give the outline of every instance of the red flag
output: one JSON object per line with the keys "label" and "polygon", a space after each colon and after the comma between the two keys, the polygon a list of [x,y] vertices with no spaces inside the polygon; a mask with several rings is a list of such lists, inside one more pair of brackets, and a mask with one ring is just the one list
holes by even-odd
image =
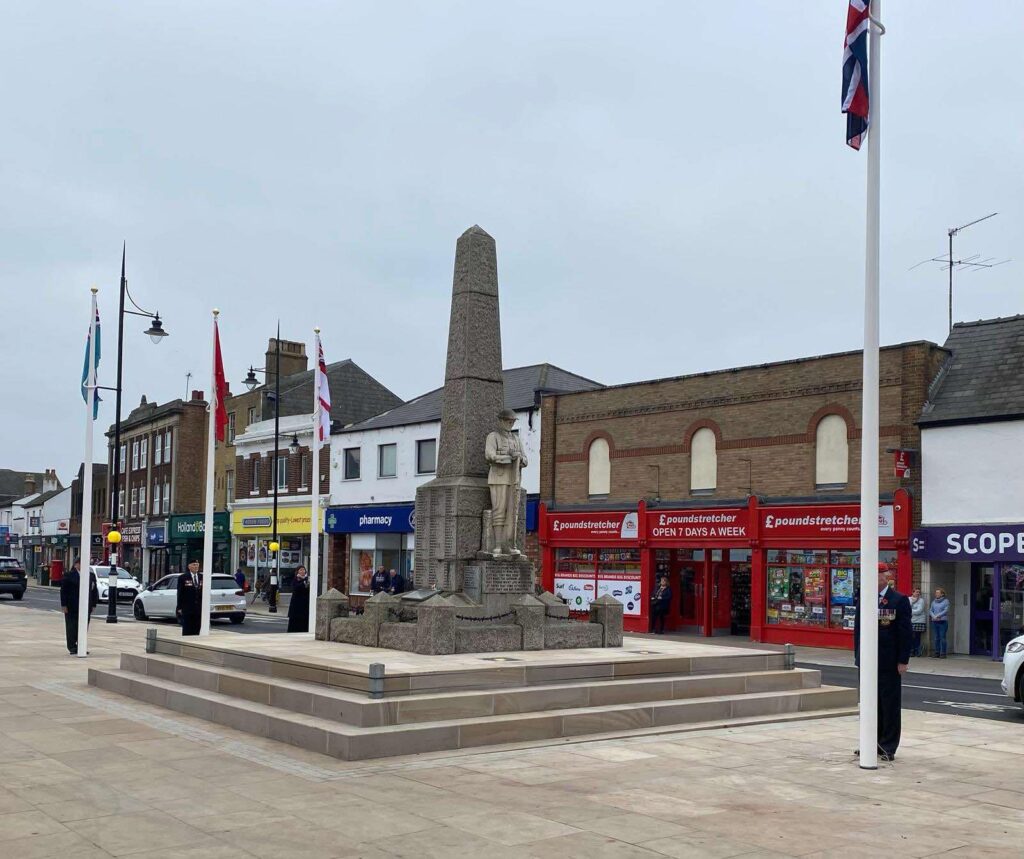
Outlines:
{"label": "red flag", "polygon": [[216,440],[225,442],[228,420],[225,401],[228,394],[228,386],[225,375],[222,360],[219,336],[219,328],[215,320],[214,367],[214,391],[216,415],[215,421],[216,431]]}

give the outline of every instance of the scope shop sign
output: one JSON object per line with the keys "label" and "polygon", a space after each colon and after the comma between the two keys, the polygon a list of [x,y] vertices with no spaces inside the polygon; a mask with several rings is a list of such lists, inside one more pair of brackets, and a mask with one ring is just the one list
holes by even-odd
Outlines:
{"label": "scope shop sign", "polygon": [[1024,562],[1024,524],[997,524],[993,525],[965,525],[929,527],[914,530],[911,535],[911,551],[913,559],[941,561],[1006,562]]}

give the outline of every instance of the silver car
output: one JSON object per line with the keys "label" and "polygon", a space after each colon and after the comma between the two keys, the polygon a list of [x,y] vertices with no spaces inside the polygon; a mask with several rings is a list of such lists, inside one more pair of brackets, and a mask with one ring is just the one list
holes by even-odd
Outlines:
{"label": "silver car", "polygon": [[[133,612],[136,619],[141,621],[149,619],[165,618],[178,620],[177,605],[177,590],[178,574],[172,574],[162,578],[146,588],[134,599]],[[234,624],[240,624],[244,621],[246,613],[246,604],[245,595],[231,576],[214,574],[211,581],[210,598],[211,619],[222,618],[228,619]]]}

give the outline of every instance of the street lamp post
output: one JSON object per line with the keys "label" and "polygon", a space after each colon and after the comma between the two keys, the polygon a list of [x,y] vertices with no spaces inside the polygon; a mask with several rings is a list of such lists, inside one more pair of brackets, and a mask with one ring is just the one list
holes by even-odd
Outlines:
{"label": "street lamp post", "polygon": [[[108,598],[107,623],[117,623],[116,604],[117,595],[116,580],[116,543],[109,539],[111,535],[116,533],[118,543],[121,535],[117,530],[119,523],[120,480],[121,476],[120,451],[122,389],[122,370],[124,319],[126,314],[139,316],[150,319],[151,325],[144,333],[150,336],[153,343],[158,345],[167,334],[163,327],[159,312],[151,313],[142,309],[130,295],[127,286],[125,260],[127,248],[123,246],[119,302],[118,329],[118,345],[116,371],[116,393],[112,495],[111,504],[111,521],[115,526],[114,530],[108,535],[108,540],[115,548],[111,562],[111,585],[108,589]],[[125,308],[126,297],[135,310]]]}

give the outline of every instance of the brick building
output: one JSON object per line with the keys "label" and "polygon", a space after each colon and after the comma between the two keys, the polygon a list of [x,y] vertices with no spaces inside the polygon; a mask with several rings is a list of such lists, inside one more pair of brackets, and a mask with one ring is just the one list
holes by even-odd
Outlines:
{"label": "brick building", "polygon": [[[201,521],[204,508],[207,414],[207,405],[202,391],[192,391],[191,400],[176,399],[164,404],[150,403],[145,399],[121,422],[120,479],[117,487],[113,487],[114,463],[114,428],[108,429],[108,499],[104,512],[106,522],[120,521],[122,537],[120,564],[138,574],[143,581],[152,581],[166,573],[184,570],[186,555],[201,549],[202,538]],[[215,571],[224,569],[227,550],[227,525],[215,547]]]}
{"label": "brick building", "polygon": [[[849,646],[858,558],[862,353],[848,352],[546,397],[543,401],[540,529],[545,584],[582,611],[593,597],[608,593],[625,602],[627,629],[648,631],[650,598],[656,577],[667,574],[674,598],[667,626],[711,635],[733,633],[767,641]],[[917,342],[883,348],[880,355],[880,545],[883,558],[893,564],[903,589],[916,580],[907,543],[910,527],[918,520],[919,472],[914,467],[908,480],[895,477],[892,449],[919,450],[920,433],[916,424],[930,387],[948,353],[933,343]]]}
{"label": "brick building", "polygon": [[[109,500],[107,485],[107,464],[93,463],[92,500],[92,516],[90,525],[91,541],[90,560],[102,560],[104,551],[102,524],[110,521],[108,508]],[[71,484],[71,508],[70,527],[71,559],[79,557],[82,528],[83,494],[83,466],[81,464]]]}

